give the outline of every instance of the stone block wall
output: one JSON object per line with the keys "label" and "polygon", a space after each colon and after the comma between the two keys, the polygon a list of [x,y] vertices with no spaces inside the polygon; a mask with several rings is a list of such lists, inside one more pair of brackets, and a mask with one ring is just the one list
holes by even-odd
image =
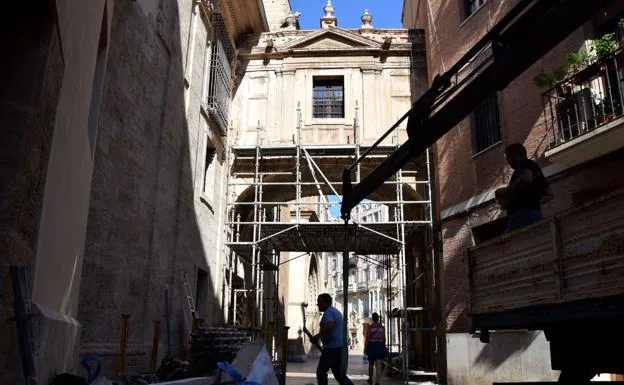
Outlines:
{"label": "stone block wall", "polygon": [[[222,273],[218,255],[222,254],[225,184],[224,144],[213,123],[202,109],[208,73],[211,25],[200,6],[189,0],[171,1],[154,0],[145,2],[117,2],[113,16],[110,55],[103,94],[88,226],[80,305],[78,318],[82,325],[81,354],[95,353],[104,357],[104,373],[117,372],[123,314],[129,314],[128,361],[127,371],[143,371],[148,369],[154,320],[161,320],[160,358],[169,351],[178,357],[184,354],[190,318],[184,285],[186,279],[200,317],[210,324],[223,322],[220,297]],[[205,163],[207,146],[217,150],[207,173]],[[167,346],[166,313],[169,317],[171,346]],[[169,311],[165,308],[165,290],[171,299]]]}

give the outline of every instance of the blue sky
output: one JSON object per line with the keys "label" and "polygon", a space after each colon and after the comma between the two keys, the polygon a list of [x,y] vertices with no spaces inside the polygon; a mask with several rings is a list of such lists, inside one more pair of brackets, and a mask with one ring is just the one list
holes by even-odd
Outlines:
{"label": "blue sky", "polygon": [[[338,26],[342,28],[359,28],[362,24],[360,18],[365,8],[368,9],[373,18],[372,23],[375,28],[401,28],[401,16],[403,0],[332,0],[332,3],[336,10],[335,15],[338,19]],[[320,18],[323,14],[322,8],[325,6],[327,0],[290,0],[293,11],[298,11],[302,13],[299,21],[302,29],[319,29]]]}
{"label": "blue sky", "polygon": [[[329,210],[331,216],[338,219],[341,217],[340,210],[340,205],[333,205]],[[341,196],[332,195],[328,195],[327,198],[329,202],[338,202],[341,200]],[[361,202],[362,203],[372,203],[374,202],[368,199],[366,199]]]}
{"label": "blue sky", "polygon": [[[340,206],[338,205],[334,205],[329,208],[330,215],[331,215],[336,218],[340,218]],[[328,201],[331,202],[339,202],[341,199],[341,197],[334,195],[329,195],[331,196],[327,196]]]}

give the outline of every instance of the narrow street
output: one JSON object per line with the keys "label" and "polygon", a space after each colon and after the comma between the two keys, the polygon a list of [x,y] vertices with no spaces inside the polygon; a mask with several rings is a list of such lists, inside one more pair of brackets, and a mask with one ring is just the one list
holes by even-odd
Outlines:
{"label": "narrow street", "polygon": [[[2,14],[0,89],[0,385],[100,385],[195,384],[318,385],[313,335],[323,335],[327,346],[350,346],[347,375],[355,385],[368,385],[369,362],[363,357],[365,343],[372,358],[383,344],[390,354],[378,385],[590,384],[590,379],[624,382],[624,171],[624,110],[624,0],[363,0],[72,0],[11,3]],[[223,364],[236,364],[238,376]]]}
{"label": "narrow street", "polygon": [[[286,385],[299,385],[316,384],[316,370],[318,358],[314,357],[310,357],[306,363],[288,363]],[[366,385],[368,366],[368,361],[364,361],[362,354],[350,354],[349,359],[348,376],[355,385]],[[401,378],[397,376],[389,379],[384,373],[380,385],[397,385],[402,383]],[[328,375],[329,379],[329,385],[338,385],[330,371]]]}

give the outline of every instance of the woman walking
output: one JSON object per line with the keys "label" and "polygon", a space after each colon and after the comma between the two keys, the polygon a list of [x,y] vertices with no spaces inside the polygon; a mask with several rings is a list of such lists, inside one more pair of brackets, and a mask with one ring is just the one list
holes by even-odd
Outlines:
{"label": "woman walking", "polygon": [[373,313],[372,316],[373,323],[369,326],[365,344],[365,353],[368,357],[369,365],[369,373],[368,384],[373,384],[373,374],[375,374],[375,385],[379,385],[380,375],[381,377],[382,360],[388,356],[388,353],[385,341],[385,330],[379,321],[379,317],[378,313]]}

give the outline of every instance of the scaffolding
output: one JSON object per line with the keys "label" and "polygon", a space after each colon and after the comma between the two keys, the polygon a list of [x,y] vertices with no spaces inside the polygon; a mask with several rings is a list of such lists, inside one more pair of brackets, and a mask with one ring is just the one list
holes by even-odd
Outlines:
{"label": "scaffolding", "polygon": [[[372,146],[360,143],[357,105],[353,127],[354,144],[319,145],[303,143],[301,109],[297,108],[297,127],[292,143],[282,144],[266,144],[262,127],[258,124],[255,146],[240,144],[236,141],[228,147],[227,160],[229,171],[227,182],[226,240],[223,289],[225,306],[229,311],[228,321],[233,322],[232,314],[236,314],[233,308],[236,293],[245,293],[252,296],[250,328],[260,328],[274,359],[283,351],[278,346],[280,323],[280,305],[277,294],[280,281],[280,265],[289,261],[281,261],[281,252],[325,253],[347,251],[359,257],[387,256],[381,263],[386,268],[388,320],[393,316],[391,309],[400,309],[402,315],[398,323],[399,346],[391,351],[392,355],[402,357],[402,372],[405,380],[409,380],[410,368],[408,343],[410,334],[418,328],[411,328],[407,309],[431,304],[408,304],[408,277],[411,261],[407,260],[407,247],[413,234],[431,233],[433,216],[432,205],[431,172],[429,153],[410,162],[391,179],[385,182],[371,196],[372,203],[387,205],[389,213],[389,221],[360,223],[357,219],[345,224],[332,211],[338,212],[341,202],[342,171],[363,153],[368,155],[355,169],[355,182],[359,183],[362,173],[376,168],[399,147],[399,130],[395,131],[391,143]],[[232,281],[241,265],[245,266],[245,281],[237,286]],[[387,333],[392,336],[394,322],[388,322]],[[358,213],[368,202],[363,202],[353,209]],[[392,283],[398,280],[397,291],[392,293]]]}

